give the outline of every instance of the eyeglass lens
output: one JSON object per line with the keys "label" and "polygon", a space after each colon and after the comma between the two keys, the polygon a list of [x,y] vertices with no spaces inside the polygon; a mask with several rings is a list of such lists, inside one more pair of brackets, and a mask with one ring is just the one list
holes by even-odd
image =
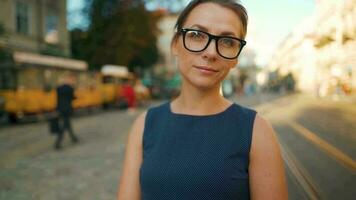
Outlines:
{"label": "eyeglass lens", "polygon": [[[205,50],[205,48],[210,44],[208,44],[210,39],[208,34],[197,30],[187,30],[185,34],[185,40],[184,38],[185,45],[188,50],[197,52]],[[228,58],[233,58],[237,56],[242,46],[241,42],[238,40],[233,38],[227,37],[220,37],[219,39],[218,37],[217,47],[218,53],[222,56]]]}

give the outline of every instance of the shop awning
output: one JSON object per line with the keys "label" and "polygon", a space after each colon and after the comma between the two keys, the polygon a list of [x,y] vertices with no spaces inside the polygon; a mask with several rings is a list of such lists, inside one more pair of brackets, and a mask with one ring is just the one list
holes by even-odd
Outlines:
{"label": "shop awning", "polygon": [[86,62],[84,61],[66,58],[36,54],[32,53],[22,52],[14,52],[13,55],[14,62],[18,64],[25,64],[42,65],[42,66],[58,68],[83,71],[87,70],[88,66]]}

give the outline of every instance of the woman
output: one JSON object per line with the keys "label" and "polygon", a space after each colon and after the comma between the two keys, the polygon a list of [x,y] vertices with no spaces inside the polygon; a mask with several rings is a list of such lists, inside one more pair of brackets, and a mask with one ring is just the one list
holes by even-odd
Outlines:
{"label": "woman", "polygon": [[192,199],[275,199],[288,199],[284,173],[284,169],[278,145],[272,128],[269,123],[254,111],[243,107],[227,100],[220,95],[220,89],[221,83],[231,69],[238,64],[238,56],[246,42],[244,40],[247,28],[247,15],[244,7],[232,0],[193,0],[182,12],[176,23],[176,31],[171,45],[173,55],[178,59],[178,67],[182,77],[181,93],[175,100],[151,109],[137,118],[129,135],[118,195],[118,200],[155,199],[153,200]]}

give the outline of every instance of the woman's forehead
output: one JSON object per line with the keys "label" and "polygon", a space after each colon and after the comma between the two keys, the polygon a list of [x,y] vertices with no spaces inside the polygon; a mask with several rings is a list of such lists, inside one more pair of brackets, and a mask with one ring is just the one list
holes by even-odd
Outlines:
{"label": "woman's forehead", "polygon": [[230,32],[234,33],[236,37],[242,36],[242,25],[241,21],[239,17],[233,10],[214,3],[202,3],[193,9],[189,14],[186,21],[183,25],[185,27],[189,27],[193,28],[194,27],[199,28],[203,27],[208,31],[215,34],[220,34],[226,32]]}

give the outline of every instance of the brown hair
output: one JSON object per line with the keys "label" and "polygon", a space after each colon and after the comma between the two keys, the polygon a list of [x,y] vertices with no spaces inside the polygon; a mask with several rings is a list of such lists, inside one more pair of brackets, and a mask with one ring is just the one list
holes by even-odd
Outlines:
{"label": "brown hair", "polygon": [[192,0],[184,9],[179,16],[176,23],[174,27],[176,31],[172,39],[172,43],[177,40],[180,35],[180,31],[179,30],[184,27],[182,27],[190,13],[194,8],[200,4],[205,3],[213,3],[217,4],[226,8],[228,8],[235,12],[240,19],[241,21],[243,30],[242,31],[242,38],[240,39],[244,39],[247,33],[247,29],[248,17],[247,12],[244,6],[241,5],[238,1],[234,0]]}

